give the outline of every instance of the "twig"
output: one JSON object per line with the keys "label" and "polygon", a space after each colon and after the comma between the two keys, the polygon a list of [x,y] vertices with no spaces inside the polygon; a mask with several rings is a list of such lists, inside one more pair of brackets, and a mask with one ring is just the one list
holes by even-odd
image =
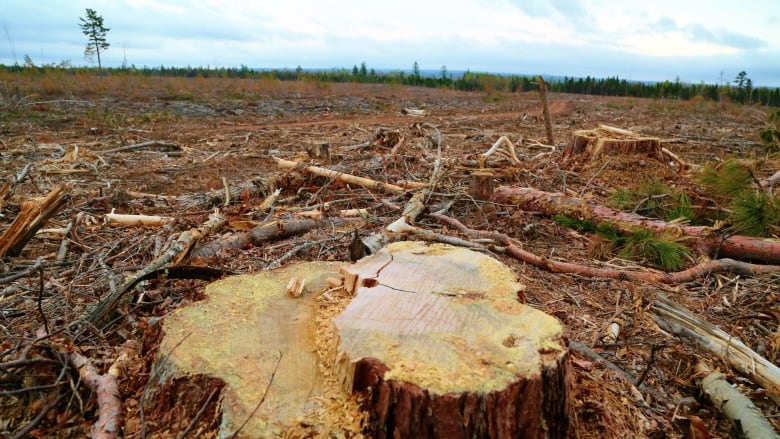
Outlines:
{"label": "twig", "polygon": [[34,264],[29,267],[25,270],[21,272],[10,275],[4,278],[0,278],[0,284],[6,284],[21,278],[28,277],[36,271],[40,269],[42,265],[43,259],[39,256],[36,260]]}
{"label": "twig", "polygon": [[259,402],[237,430],[230,437],[233,439],[235,439],[240,432],[257,411],[265,400],[271,385],[272,384],[279,367],[280,363],[282,359],[283,355],[282,351],[279,351],[279,357],[276,365],[269,379],[269,381]]}
{"label": "twig", "polygon": [[44,289],[44,275],[43,268],[39,266],[38,270],[39,274],[40,285],[38,299],[37,304],[39,312],[43,321],[44,327],[47,335],[49,331],[48,321],[43,311],[42,305],[42,301]]}
{"label": "twig", "polygon": [[655,344],[652,344],[651,349],[650,357],[647,363],[646,367],[641,376],[637,379],[636,386],[639,387],[643,383],[647,376],[651,368],[654,364],[654,360],[657,350],[658,352],[659,345]]}
{"label": "twig", "polygon": [[48,412],[50,410],[58,404],[67,394],[65,393],[56,398],[54,401],[44,407],[35,418],[32,419],[29,424],[19,431],[12,436],[11,439],[21,439],[27,436],[30,431],[38,425],[38,424]]}
{"label": "twig", "polygon": [[164,141],[156,140],[151,141],[143,142],[125,146],[107,150],[101,152],[104,153],[124,152],[153,146],[169,147],[168,148],[180,149],[180,147],[173,143]]}
{"label": "twig", "polygon": [[208,396],[206,400],[201,407],[186,429],[176,438],[178,439],[184,439],[194,428],[201,417],[205,412],[205,410],[219,389],[215,387]]}
{"label": "twig", "polygon": [[609,158],[594,175],[590,177],[590,178],[580,192],[581,197],[590,185],[593,180],[602,172],[611,161],[613,159]]}

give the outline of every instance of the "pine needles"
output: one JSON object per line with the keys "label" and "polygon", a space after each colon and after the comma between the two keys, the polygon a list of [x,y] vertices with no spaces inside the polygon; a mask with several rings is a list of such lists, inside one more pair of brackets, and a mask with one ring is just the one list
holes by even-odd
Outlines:
{"label": "pine needles", "polygon": [[736,231],[749,236],[766,237],[780,234],[780,191],[773,194],[760,186],[751,166],[739,160],[729,160],[716,167],[708,166],[704,168],[699,178],[700,183],[715,194],[725,199],[728,208],[731,212],[728,219]]}
{"label": "pine needles", "polygon": [[627,236],[621,236],[616,226],[610,223],[604,223],[596,224],[591,221],[572,218],[562,215],[554,215],[553,220],[563,226],[585,233],[594,233],[600,236],[600,240],[606,240],[609,244],[609,248],[618,252],[619,257],[626,259],[642,262],[667,271],[676,271],[682,268],[691,252],[689,248],[681,243],[663,236],[657,236],[652,230],[644,228],[637,228]]}

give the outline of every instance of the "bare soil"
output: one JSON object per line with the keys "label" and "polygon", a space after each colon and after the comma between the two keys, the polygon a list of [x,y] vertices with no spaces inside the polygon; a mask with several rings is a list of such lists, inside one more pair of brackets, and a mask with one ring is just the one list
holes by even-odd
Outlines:
{"label": "bare soil", "polygon": [[[238,274],[262,270],[305,242],[315,242],[286,260],[349,260],[349,245],[355,226],[363,236],[382,229],[401,215],[392,205],[403,207],[409,196],[393,196],[300,172],[279,170],[272,157],[310,162],[305,148],[325,142],[330,145],[331,161],[321,166],[390,183],[401,180],[428,182],[437,156],[436,129],[440,132],[444,175],[428,203],[434,210],[448,201],[454,201],[447,213],[475,229],[501,231],[521,241],[526,251],[578,264],[643,269],[640,263],[593,256],[593,241],[532,212],[467,197],[469,170],[461,164],[484,152],[503,134],[515,144],[523,165],[511,168],[508,163],[497,184],[528,186],[548,191],[568,191],[603,203],[612,189],[636,190],[644,182],[658,181],[708,200],[691,176],[679,175],[674,167],[646,156],[615,156],[567,169],[560,162],[561,151],[573,130],[596,128],[601,123],[664,139],[666,146],[685,160],[700,165],[731,155],[753,158],[763,154],[756,134],[766,123],[765,108],[693,101],[550,94],[555,140],[555,154],[532,158],[548,150],[533,144],[546,142],[538,94],[472,93],[386,85],[292,83],[251,85],[249,80],[116,80],[94,94],[84,93],[6,107],[0,116],[0,181],[10,181],[28,164],[33,166],[26,177],[0,202],[0,229],[6,229],[27,198],[44,196],[54,185],[64,185],[71,199],[44,229],[62,228],[79,218],[68,235],[67,254],[57,262],[63,236],[57,230],[37,234],[18,257],[6,258],[0,264],[0,279],[22,271],[40,256],[45,262],[41,277],[37,274],[0,285],[0,435],[13,435],[32,423],[28,437],[84,437],[96,419],[96,397],[78,383],[78,374],[64,369],[57,352],[79,351],[104,373],[118,358],[126,437],[177,437],[205,407],[193,431],[210,438],[219,424],[215,400],[205,397],[221,385],[200,376],[199,392],[186,400],[154,401],[152,414],[138,410],[152,372],[151,364],[160,340],[158,320],[178,307],[202,299],[204,280],[154,280],[130,294],[110,325],[74,334],[64,329],[109,292],[124,276],[147,265],[175,235],[203,223],[214,207],[219,207],[232,221],[222,234],[246,228],[263,197],[244,197],[227,206],[204,206],[191,201],[200,195],[252,181],[275,182],[282,189],[275,215],[329,201],[336,209],[368,208],[369,216],[352,224],[316,229],[303,235],[247,249],[226,249],[205,261],[210,266]],[[729,421],[701,396],[692,380],[694,363],[702,359],[719,368],[780,428],[778,408],[761,389],[701,349],[661,333],[644,313],[646,306],[661,292],[740,339],[776,363],[780,276],[744,277],[717,273],[677,287],[545,272],[502,254],[492,255],[512,268],[526,286],[525,301],[563,321],[568,339],[591,347],[606,359],[644,382],[653,393],[638,393],[623,377],[574,352],[573,438],[690,437],[693,428],[705,428],[715,438],[729,436]],[[106,212],[175,216],[176,222],[161,228],[111,227],[102,223]],[[362,149],[354,146],[374,139],[378,129],[395,132],[405,139],[396,157],[389,156],[394,143],[377,141]],[[617,315],[626,323],[614,345],[599,344],[602,329]],[[457,236],[455,232],[426,217],[417,225],[447,235]],[[42,314],[55,337],[33,342],[37,330],[44,324]],[[124,151],[110,150],[151,140],[171,143]],[[425,108],[427,115],[419,118],[403,114],[403,108]],[[771,175],[773,161],[758,170],[763,176]],[[9,361],[24,359],[25,363],[8,368]]]}

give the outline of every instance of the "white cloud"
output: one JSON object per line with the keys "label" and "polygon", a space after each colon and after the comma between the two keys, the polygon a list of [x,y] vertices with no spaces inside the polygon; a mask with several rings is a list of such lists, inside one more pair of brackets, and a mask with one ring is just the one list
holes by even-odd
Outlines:
{"label": "white cloud", "polygon": [[754,82],[780,84],[780,69],[775,60],[780,49],[780,7],[776,0],[754,0],[749,7],[739,3],[719,3],[717,7],[704,0],[615,1],[611,0],[400,0],[380,5],[357,0],[298,0],[251,2],[235,0],[175,1],[171,0],[36,0],[3,0],[0,24],[8,28],[8,45],[0,41],[0,64],[18,62],[25,53],[34,57],[42,51],[50,62],[69,59],[80,65],[85,41],[77,25],[87,6],[104,16],[112,46],[103,59],[109,65],[119,65],[126,54],[128,62],[138,65],[198,65],[274,67],[348,67],[365,60],[370,68],[408,68],[416,60],[431,70],[446,65],[452,70],[465,69],[525,73],[623,75],[627,72],[636,79],[672,79],[696,66],[701,71],[689,74],[692,81],[716,77],[710,69],[761,71],[764,78],[754,77]]}

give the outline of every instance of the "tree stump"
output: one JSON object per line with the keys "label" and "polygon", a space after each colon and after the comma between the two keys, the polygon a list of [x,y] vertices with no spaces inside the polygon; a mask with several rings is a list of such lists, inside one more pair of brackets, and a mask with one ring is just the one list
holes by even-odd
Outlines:
{"label": "tree stump", "polygon": [[[198,407],[218,405],[205,417],[218,420],[218,437],[254,438],[277,437],[304,421],[321,422],[323,402],[338,396],[330,394],[318,365],[318,349],[315,341],[317,330],[317,297],[327,286],[327,278],[337,276],[340,263],[308,262],[276,270],[229,277],[208,285],[206,289],[206,300],[178,309],[166,317],[163,326],[164,335],[157,358],[154,378],[144,401],[151,424],[167,430],[172,425],[185,426],[195,418]],[[291,278],[306,284],[298,298],[288,290]],[[210,404],[202,403],[213,388],[218,391]]]}
{"label": "tree stump", "polygon": [[518,301],[524,289],[510,269],[494,259],[466,249],[439,244],[428,245],[418,242],[397,242],[341,271],[345,277],[345,288],[356,295],[347,307],[334,321],[334,368],[346,391],[364,393],[372,432],[375,437],[454,438],[488,437],[499,438],[530,438],[565,437],[568,427],[567,404],[567,352],[560,321]]}
{"label": "tree stump", "polygon": [[574,131],[564,151],[563,156],[564,162],[596,160],[603,153],[630,154],[643,154],[664,162],[660,138],[641,136],[630,131],[604,126],[597,129]]}

